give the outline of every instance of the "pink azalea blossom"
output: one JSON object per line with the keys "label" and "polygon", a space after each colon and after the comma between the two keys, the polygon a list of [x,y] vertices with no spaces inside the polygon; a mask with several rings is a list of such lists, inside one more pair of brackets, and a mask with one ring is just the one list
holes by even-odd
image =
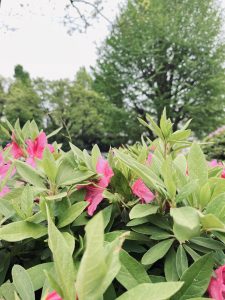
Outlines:
{"label": "pink azalea blossom", "polygon": [[0,151],[0,179],[4,178],[6,175],[10,167],[10,164],[9,163],[5,163],[2,153]]}
{"label": "pink azalea blossom", "polygon": [[139,197],[142,203],[149,203],[153,201],[155,197],[155,196],[147,187],[141,179],[137,179],[133,184],[132,186],[132,190],[133,194]]}
{"label": "pink azalea blossom", "polygon": [[213,168],[214,167],[218,167],[216,166],[223,167],[222,173],[221,174],[221,178],[225,179],[225,169],[223,164],[221,163],[223,162],[219,162],[215,159],[209,162],[209,166]]}
{"label": "pink azalea blossom", "polygon": [[99,204],[103,199],[104,198],[103,193],[105,189],[109,185],[111,178],[114,174],[112,169],[111,168],[108,163],[108,161],[101,157],[97,160],[96,171],[100,176],[100,178],[96,184],[94,183],[93,182],[86,186],[78,186],[78,189],[82,188],[86,189],[86,191],[85,200],[89,202],[88,210],[88,214],[91,216],[93,215]]}
{"label": "pink azalea blossom", "polygon": [[12,142],[8,144],[7,145],[5,149],[9,148],[10,146],[11,150],[11,153],[13,157],[13,158],[17,159],[23,157],[24,155],[23,151],[17,143],[16,140],[14,133],[12,135]]}
{"label": "pink azalea blossom", "polygon": [[45,300],[64,300],[55,292],[57,291],[52,291],[54,292],[49,293],[46,298]]}
{"label": "pink azalea blossom", "polygon": [[212,276],[209,284],[208,289],[209,296],[215,300],[224,300],[225,298],[225,265],[224,265],[220,267],[215,271],[215,276],[216,277]]}
{"label": "pink azalea blossom", "polygon": [[10,190],[7,186],[4,186],[0,191],[0,197],[2,197],[11,191]]}
{"label": "pink azalea blossom", "polygon": [[[7,173],[9,170],[11,165],[10,163],[6,163],[4,160],[2,152],[0,152],[0,182],[4,179],[7,174]],[[10,189],[6,186],[4,186],[0,192],[0,197],[2,197],[10,191]],[[15,173],[15,168],[10,175],[11,176],[13,176]]]}
{"label": "pink azalea blossom", "polygon": [[47,143],[47,137],[45,133],[43,132],[41,132],[34,141],[30,139],[29,138],[26,142],[27,146],[27,151],[29,156],[26,161],[29,164],[34,167],[35,167],[36,163],[35,162],[35,158],[42,159],[45,148],[48,147],[51,152],[54,152],[54,147],[51,145]]}
{"label": "pink azalea blossom", "polygon": [[153,157],[153,154],[150,152],[149,152],[147,160],[147,164],[150,165],[151,165]]}

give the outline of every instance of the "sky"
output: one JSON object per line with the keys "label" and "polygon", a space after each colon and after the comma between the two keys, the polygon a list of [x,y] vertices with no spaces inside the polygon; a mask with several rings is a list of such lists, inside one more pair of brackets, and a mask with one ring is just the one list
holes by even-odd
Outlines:
{"label": "sky", "polygon": [[[64,7],[70,0],[2,0],[0,11],[0,75],[7,77],[12,77],[15,64],[21,64],[31,75],[31,77],[43,77],[47,79],[53,79],[68,78],[73,79],[76,72],[80,67],[84,66],[88,69],[95,64],[97,56],[97,49],[102,43],[109,32],[110,25],[106,20],[102,18],[93,22],[93,25],[84,33],[75,32],[71,35],[68,34],[68,26],[64,26],[62,21],[65,14]],[[119,11],[119,5],[124,0],[104,0],[104,9],[103,13],[108,19],[113,20]],[[14,30],[6,30],[5,25]],[[225,9],[225,0],[221,0],[224,7]],[[29,6],[25,5],[29,2]]]}
{"label": "sky", "polygon": [[[84,33],[75,32],[71,35],[68,34],[69,27],[63,25],[63,18],[65,15],[64,7],[70,2],[67,0],[19,0],[2,0],[0,11],[0,75],[7,77],[12,77],[15,64],[21,64],[31,75],[31,77],[42,77],[54,80],[54,79],[67,78],[73,79],[76,72],[80,67],[85,66],[88,70],[91,65],[94,65],[97,57],[97,48],[103,42],[109,31],[110,25],[104,18],[100,18],[92,22],[92,26]],[[108,19],[113,20],[118,12],[120,0],[104,0],[104,9],[103,13]],[[6,30],[6,24],[9,29],[13,30]],[[29,2],[29,7],[25,4]]]}

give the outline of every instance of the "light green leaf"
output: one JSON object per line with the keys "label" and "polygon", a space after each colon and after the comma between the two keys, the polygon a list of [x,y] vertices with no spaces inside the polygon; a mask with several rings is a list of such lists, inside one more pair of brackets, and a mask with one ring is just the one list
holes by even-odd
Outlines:
{"label": "light green leaf", "polygon": [[120,253],[121,268],[116,278],[127,290],[133,288],[139,284],[144,283],[150,283],[150,280],[148,275],[143,266],[135,259],[126,252],[126,251],[122,250]]}
{"label": "light green leaf", "polygon": [[42,188],[45,188],[44,182],[43,180],[37,171],[33,168],[27,164],[21,161],[16,161],[16,167],[17,171],[22,178],[27,182],[33,185],[34,186]]}
{"label": "light green leaf", "polygon": [[202,186],[207,182],[208,178],[208,166],[204,155],[200,147],[197,143],[193,143],[190,150],[188,157],[188,173],[191,180],[195,180],[197,179],[199,181],[199,185]]}
{"label": "light green leaf", "polygon": [[15,222],[5,225],[0,228],[0,239],[5,240],[10,242],[14,242],[23,240],[29,238],[37,239],[47,234],[47,228],[41,225],[37,224],[30,223],[25,221],[18,221],[20,222]]}
{"label": "light green leaf", "polygon": [[165,256],[168,251],[172,245],[174,241],[174,239],[167,239],[169,240],[165,240],[158,243],[152,247],[146,252],[142,258],[141,262],[145,265],[150,265],[154,263]]}
{"label": "light green leaf", "polygon": [[57,165],[55,159],[53,155],[50,151],[48,147],[46,147],[44,151],[43,156],[42,162],[41,162],[46,175],[52,183],[55,183],[57,172]]}
{"label": "light green leaf", "polygon": [[177,273],[176,262],[176,253],[173,247],[171,247],[166,256],[165,261],[164,268],[165,276],[167,281],[177,281],[179,278]]}
{"label": "light green leaf", "polygon": [[149,215],[155,214],[157,211],[159,207],[155,205],[149,204],[136,204],[131,210],[129,214],[130,219],[133,219],[145,217]]}
{"label": "light green leaf", "polygon": [[211,214],[206,214],[208,215],[204,215],[200,216],[200,220],[202,225],[205,230],[210,231],[214,230],[217,231],[225,232],[225,224],[218,218],[215,215]]}
{"label": "light green leaf", "polygon": [[200,219],[197,210],[191,207],[181,207],[179,208],[172,208],[170,211],[171,216],[173,217],[174,223],[173,230],[176,237],[179,241],[183,242],[192,238],[192,237],[199,236],[200,232]]}
{"label": "light green leaf", "polygon": [[70,224],[80,216],[80,215],[88,205],[88,202],[86,202],[82,201],[75,204],[70,207],[64,212],[60,215],[59,214],[59,218],[58,227],[60,228],[66,226]]}
{"label": "light green leaf", "polygon": [[53,262],[48,262],[50,263],[45,263],[37,265],[28,269],[27,268],[27,272],[32,282],[32,283],[34,290],[34,291],[38,290],[43,287],[44,283],[46,279],[46,277],[44,271],[49,271],[53,269]]}
{"label": "light green leaf", "polygon": [[34,290],[31,279],[30,278],[27,272],[22,266],[18,265],[14,265],[12,272],[13,283],[17,290],[22,300],[35,300]]}
{"label": "light green leaf", "polygon": [[185,271],[180,280],[184,282],[184,284],[177,294],[173,297],[172,296],[172,300],[184,300],[189,299],[195,297],[201,297],[205,292],[208,286],[211,275],[212,275],[213,261],[211,253],[210,253],[201,257],[200,259],[195,262]]}
{"label": "light green leaf", "polygon": [[183,273],[184,273],[187,268],[188,270],[188,261],[186,253],[182,245],[179,245],[178,250],[177,248],[176,261],[176,266],[177,272],[179,277],[181,277]]}
{"label": "light green leaf", "polygon": [[75,281],[76,273],[72,256],[71,252],[66,240],[60,232],[56,227],[52,221],[50,216],[48,207],[46,206],[47,213],[48,219],[48,229],[49,241],[48,239],[49,246],[53,254],[54,265],[56,274],[59,281],[59,284],[63,292],[63,300],[71,300],[75,299]]}
{"label": "light green leaf", "polygon": [[166,300],[168,299],[178,291],[180,290],[183,284],[183,282],[170,282],[166,283],[162,282],[164,283],[144,283],[139,285],[128,291],[121,296],[116,300],[141,300],[145,299],[152,300]]}

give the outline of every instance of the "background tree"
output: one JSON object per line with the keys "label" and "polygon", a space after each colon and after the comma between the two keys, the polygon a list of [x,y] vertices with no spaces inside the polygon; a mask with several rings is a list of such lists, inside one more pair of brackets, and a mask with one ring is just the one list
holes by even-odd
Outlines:
{"label": "background tree", "polygon": [[117,146],[128,142],[132,143],[140,137],[141,129],[132,113],[130,114],[123,109],[117,107],[107,99],[98,93],[93,88],[93,79],[83,67],[77,73],[74,81],[65,80],[53,81],[46,81],[42,79],[35,80],[35,89],[42,100],[46,115],[45,119],[45,123],[48,130],[52,131],[62,126],[63,128],[58,136],[58,142],[63,142],[68,138],[75,144],[80,147],[90,149],[97,142],[103,151],[109,149],[110,145]]}
{"label": "background tree", "polygon": [[120,108],[125,105],[142,116],[147,112],[159,119],[164,107],[167,107],[168,114],[174,123],[175,129],[187,119],[193,118],[192,127],[198,136],[211,131],[221,124],[224,116],[225,75],[224,71],[225,51],[225,45],[221,35],[222,21],[221,8],[217,5],[216,1],[210,0],[201,1],[197,0],[129,0],[114,25],[109,36],[100,50],[100,54],[95,72],[95,89],[103,94]]}
{"label": "background tree", "polygon": [[34,119],[40,127],[43,123],[43,113],[41,99],[35,91],[28,72],[24,71],[22,66],[19,65],[15,67],[14,78],[16,79],[11,84],[8,89],[5,102],[4,114],[9,121],[13,123],[19,118],[22,126],[27,122],[25,121],[29,120]]}

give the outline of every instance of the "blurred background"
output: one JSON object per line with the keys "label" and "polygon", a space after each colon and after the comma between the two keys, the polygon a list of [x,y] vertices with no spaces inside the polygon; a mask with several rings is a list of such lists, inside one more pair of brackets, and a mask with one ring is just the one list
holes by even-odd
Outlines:
{"label": "blurred background", "polygon": [[98,143],[102,151],[107,151],[110,146],[118,146],[122,144],[131,144],[139,140],[144,128],[140,126],[137,117],[145,118],[145,113],[150,113],[158,122],[164,107],[174,124],[174,129],[179,129],[188,119],[192,118],[191,127],[197,139],[217,142],[216,147],[211,144],[204,149],[211,158],[225,158],[225,82],[225,0],[69,0],[1,0],[0,17],[0,117],[3,122],[6,118],[13,123],[19,118],[22,126],[27,120],[33,119],[48,133],[58,128],[63,127],[57,138],[58,143],[66,143],[70,140],[79,147],[90,149],[94,143]]}

